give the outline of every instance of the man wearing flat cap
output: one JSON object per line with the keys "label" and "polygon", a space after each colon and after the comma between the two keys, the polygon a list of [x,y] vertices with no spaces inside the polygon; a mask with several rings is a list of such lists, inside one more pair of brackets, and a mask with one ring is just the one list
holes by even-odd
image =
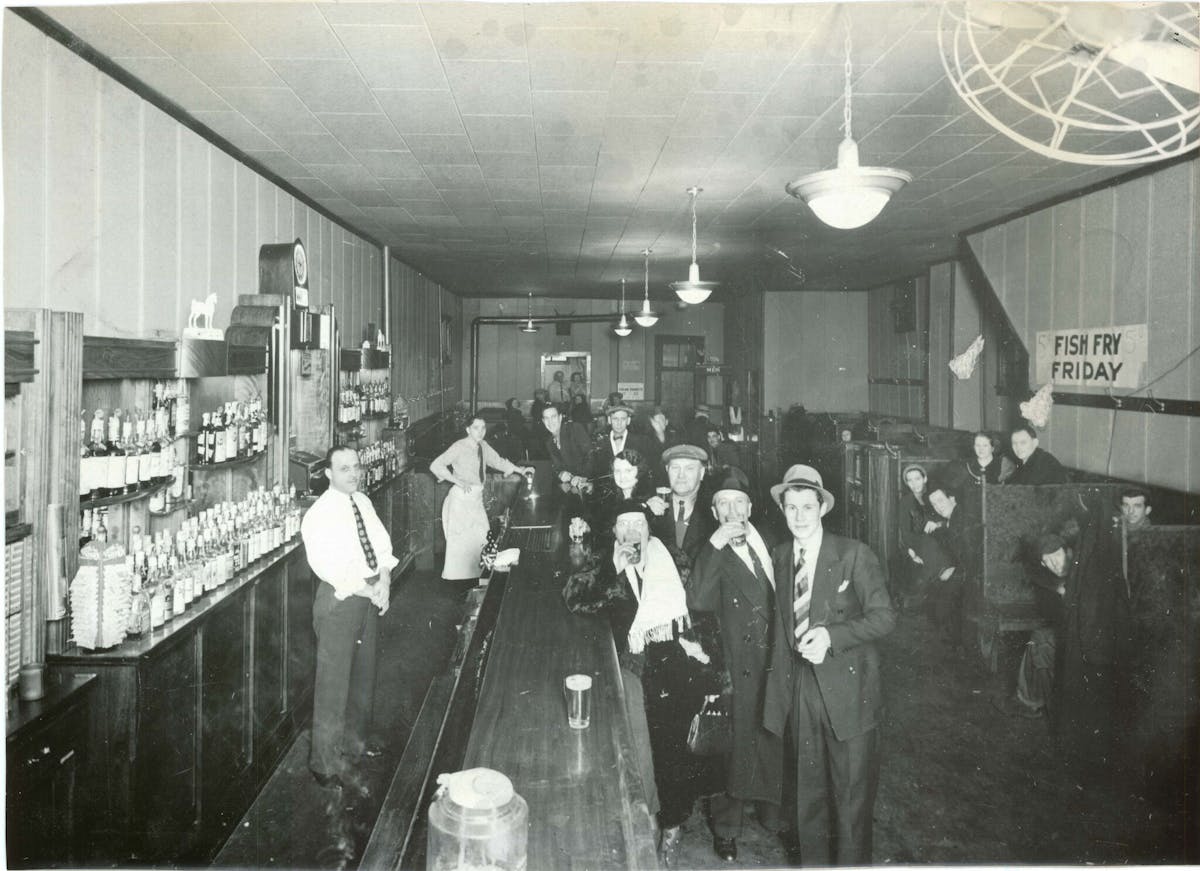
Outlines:
{"label": "man wearing flat cap", "polygon": [[773,538],[750,522],[752,507],[748,479],[740,469],[731,466],[712,486],[711,511],[719,524],[698,551],[687,592],[689,607],[696,612],[715,612],[725,660],[732,684],[732,697],[724,701],[731,716],[733,746],[726,767],[726,792],[711,797],[710,814],[714,851],[721,860],[735,862],[746,805],[756,805],[758,821],[771,831],[779,829],[779,806],[782,798],[783,738],[764,729],[761,715],[765,682],[769,661],[771,628],[774,614],[775,578],[771,555]]}
{"label": "man wearing flat cap", "polygon": [[716,521],[701,495],[708,453],[697,445],[679,444],[662,452],[662,463],[666,470],[670,492],[666,497],[656,496],[646,501],[652,513],[651,527],[653,534],[666,544],[686,582],[695,558],[703,544],[716,527]]}
{"label": "man wearing flat cap", "polygon": [[824,487],[820,474],[808,465],[793,465],[770,493],[783,511],[792,539],[773,550],[776,603],[775,625],[763,707],[764,727],[780,737],[789,729],[796,753],[797,846],[804,866],[866,865],[872,862],[872,813],[877,790],[880,755],[878,730],[883,706],[879,654],[874,642],[894,630],[895,616],[878,559],[866,544],[823,531],[822,519],[833,507],[834,495]]}
{"label": "man wearing flat cap", "polygon": [[599,478],[611,474],[612,461],[617,454],[631,448],[646,456],[651,456],[650,447],[642,437],[630,431],[629,427],[633,417],[633,409],[624,403],[608,406],[606,412],[609,428],[608,432],[597,436],[597,444],[593,447],[591,461],[593,477]]}

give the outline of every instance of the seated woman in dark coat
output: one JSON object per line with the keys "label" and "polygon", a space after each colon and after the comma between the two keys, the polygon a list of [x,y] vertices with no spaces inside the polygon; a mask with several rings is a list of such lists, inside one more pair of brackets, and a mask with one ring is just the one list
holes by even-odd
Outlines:
{"label": "seated woman in dark coat", "polygon": [[923,465],[913,463],[905,467],[902,476],[908,491],[901,497],[898,512],[900,545],[908,560],[910,584],[905,600],[916,602],[923,594],[927,571],[926,564],[934,561],[936,545],[931,535],[941,527],[941,519],[930,505],[927,492],[929,478]]}
{"label": "seated woman in dark coat", "polygon": [[586,395],[574,392],[571,396],[571,402],[569,414],[569,419],[582,425],[590,431],[593,418]]}
{"label": "seated woman in dark coat", "polygon": [[574,572],[563,589],[564,602],[573,613],[603,616],[609,620],[619,656],[634,744],[647,792],[656,787],[659,825],[662,833],[660,860],[665,867],[673,867],[682,823],[687,820],[698,797],[723,790],[717,757],[695,757],[686,746],[691,717],[701,708],[706,695],[721,693],[719,638],[703,637],[694,629],[680,578],[667,548],[650,534],[645,507],[629,499],[616,507],[611,548],[596,548],[591,564]]}
{"label": "seated woman in dark coat", "polygon": [[589,525],[594,531],[598,539],[607,539],[615,520],[615,511],[624,501],[631,500],[643,505],[655,492],[651,474],[646,458],[636,449],[629,448],[614,456],[610,469],[610,474],[595,482],[595,492],[588,501],[590,512]]}
{"label": "seated woman in dark coat", "polygon": [[997,454],[998,440],[986,431],[976,431],[973,438],[973,458],[965,461],[966,476],[963,482],[970,481],[978,483],[998,484],[1007,479],[1015,470],[1015,466],[1007,457]]}

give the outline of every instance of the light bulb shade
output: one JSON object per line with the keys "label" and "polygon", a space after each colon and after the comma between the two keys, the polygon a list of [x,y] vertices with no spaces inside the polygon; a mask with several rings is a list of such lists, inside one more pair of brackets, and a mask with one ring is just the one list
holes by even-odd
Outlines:
{"label": "light bulb shade", "polygon": [[628,322],[627,316],[622,312],[620,319],[614,329],[614,333],[620,337],[625,337],[631,334],[632,329]]}
{"label": "light bulb shade", "polygon": [[656,324],[659,318],[657,314],[652,310],[648,299],[644,300],[643,307],[639,311],[634,314],[634,319],[638,325],[647,328]]}
{"label": "light bulb shade", "polygon": [[521,332],[526,333],[535,333],[539,331],[539,327],[533,323],[530,318],[520,329]]}
{"label": "light bulb shade", "polygon": [[858,162],[857,144],[847,137],[839,146],[838,165],[836,169],[808,174],[786,186],[788,193],[805,201],[823,223],[839,229],[852,229],[863,226],[877,217],[893,195],[912,179],[911,174],[901,170],[878,167],[861,167]]}
{"label": "light bulb shade", "polygon": [[719,282],[708,282],[700,280],[698,264],[693,261],[689,268],[689,277],[687,281],[672,282],[670,286],[680,300],[688,304],[700,304],[706,301],[712,292],[719,286]]}

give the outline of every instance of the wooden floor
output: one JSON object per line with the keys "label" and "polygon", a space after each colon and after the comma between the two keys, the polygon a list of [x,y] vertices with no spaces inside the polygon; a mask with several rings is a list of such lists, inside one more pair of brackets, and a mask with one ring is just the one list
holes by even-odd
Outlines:
{"label": "wooden floor", "polygon": [[[1099,764],[1081,770],[1068,767],[1052,751],[1045,720],[1007,719],[990,704],[993,695],[1010,691],[1019,646],[1006,647],[1000,675],[988,675],[973,659],[936,639],[923,615],[902,615],[896,632],[881,644],[888,707],[879,798],[876,808],[875,861],[880,864],[1143,863],[1186,862],[1182,798],[1157,807],[1142,796],[1140,788]],[[376,711],[381,735],[391,741],[390,754],[365,770],[376,796],[349,810],[329,801],[335,792],[318,788],[306,771],[308,736],[304,732],[216,860],[224,867],[354,868],[414,711],[431,675],[449,654],[462,594],[448,589],[432,572],[410,576],[385,618]],[[739,862],[722,866],[714,855],[700,804],[684,828],[680,868],[781,867],[787,863],[784,845],[750,818],[739,844]]]}

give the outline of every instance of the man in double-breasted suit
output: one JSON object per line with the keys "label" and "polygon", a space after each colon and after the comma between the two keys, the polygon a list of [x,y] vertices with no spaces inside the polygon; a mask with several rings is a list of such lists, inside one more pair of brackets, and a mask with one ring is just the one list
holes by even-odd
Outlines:
{"label": "man in double-breasted suit", "polygon": [[590,471],[590,461],[591,441],[584,427],[580,424],[563,418],[561,411],[554,404],[543,408],[541,419],[546,431],[545,448],[556,476],[565,483],[575,477],[587,477]]}
{"label": "man in double-breasted suit", "polygon": [[719,524],[698,551],[687,590],[688,606],[694,611],[715,613],[720,631],[724,658],[732,686],[732,696],[727,701],[731,716],[733,746],[727,762],[726,793],[711,798],[710,811],[714,853],[724,861],[735,862],[746,804],[757,803],[759,821],[769,828],[777,828],[782,794],[783,740],[763,727],[762,706],[775,606],[775,581],[771,555],[772,537],[759,531],[749,520],[752,509],[748,480],[741,470],[733,467],[712,488],[712,511]]}
{"label": "man in double-breasted suit", "polygon": [[651,497],[646,503],[652,512],[651,533],[667,546],[686,584],[693,563],[701,547],[716,527],[716,521],[701,495],[707,457],[707,452],[699,446],[680,444],[663,451],[662,460],[666,470],[670,492],[665,498],[658,496]]}
{"label": "man in double-breasted suit", "polygon": [[808,465],[794,465],[770,492],[782,508],[792,540],[775,547],[773,557],[776,586],[776,612],[771,663],[764,694],[764,727],[781,737],[789,728],[797,756],[797,839],[803,865],[869,865],[872,860],[872,812],[878,785],[879,759],[878,728],[883,704],[878,651],[873,641],[893,631],[895,616],[878,559],[866,544],[824,532],[821,520],[833,506],[834,496],[824,488],[820,474]]}

